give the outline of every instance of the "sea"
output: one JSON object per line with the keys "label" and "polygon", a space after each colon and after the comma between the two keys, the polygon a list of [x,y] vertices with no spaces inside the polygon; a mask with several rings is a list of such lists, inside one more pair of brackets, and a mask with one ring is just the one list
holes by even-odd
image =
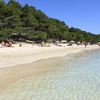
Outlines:
{"label": "sea", "polygon": [[28,79],[19,80],[10,86],[3,90],[0,90],[0,100],[100,100],[100,49],[95,49],[97,50],[88,50],[78,53],[68,55],[64,57],[63,58],[63,64],[58,64],[56,69],[49,72],[45,73],[39,77],[34,77],[34,76]]}

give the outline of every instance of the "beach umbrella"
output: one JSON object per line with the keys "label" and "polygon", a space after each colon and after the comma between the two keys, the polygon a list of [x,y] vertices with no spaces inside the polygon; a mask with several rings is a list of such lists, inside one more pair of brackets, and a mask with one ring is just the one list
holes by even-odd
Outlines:
{"label": "beach umbrella", "polygon": [[75,43],[75,41],[71,40],[70,43]]}
{"label": "beach umbrella", "polygon": [[62,43],[68,43],[66,42],[68,41],[64,40],[59,41]]}

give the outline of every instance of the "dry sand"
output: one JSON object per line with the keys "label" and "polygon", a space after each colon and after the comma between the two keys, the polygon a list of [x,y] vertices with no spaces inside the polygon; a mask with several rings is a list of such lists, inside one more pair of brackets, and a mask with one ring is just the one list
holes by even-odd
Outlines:
{"label": "dry sand", "polygon": [[[33,46],[35,47],[29,46],[23,47],[19,48],[21,47],[4,48],[0,48],[0,88],[2,88],[6,86],[9,86],[9,84],[15,82],[17,80],[25,78],[29,76],[37,75],[36,76],[43,74],[44,72],[48,72],[50,70],[55,69],[51,67],[55,66],[53,64],[57,65],[58,62],[60,65],[63,60],[62,59],[58,59],[56,58],[56,62],[54,59],[48,60],[50,61],[46,60],[42,60],[45,59],[51,58],[55,57],[61,57],[71,53],[74,53],[79,52],[84,50],[95,49],[99,47],[97,46],[93,45],[95,46],[89,46],[86,48],[83,46],[61,47],[51,46],[53,47],[41,47]],[[32,63],[33,62],[35,63]]]}

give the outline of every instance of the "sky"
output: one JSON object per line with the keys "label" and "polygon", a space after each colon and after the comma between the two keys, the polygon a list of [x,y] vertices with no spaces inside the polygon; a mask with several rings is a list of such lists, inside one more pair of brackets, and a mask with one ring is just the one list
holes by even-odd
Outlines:
{"label": "sky", "polygon": [[[33,6],[37,7],[35,8],[41,10],[49,17],[56,18],[63,21],[70,27],[80,28],[81,29],[85,31],[91,32],[95,34],[100,34],[100,0],[16,0],[19,2],[23,5],[27,3],[28,4],[32,6]],[[9,0],[4,0],[7,1]]]}

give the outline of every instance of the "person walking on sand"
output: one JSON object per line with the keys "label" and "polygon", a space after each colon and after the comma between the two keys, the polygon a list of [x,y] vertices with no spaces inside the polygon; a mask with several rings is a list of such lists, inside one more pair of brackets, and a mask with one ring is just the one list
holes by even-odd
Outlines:
{"label": "person walking on sand", "polygon": [[22,44],[20,42],[19,47],[22,47]]}

